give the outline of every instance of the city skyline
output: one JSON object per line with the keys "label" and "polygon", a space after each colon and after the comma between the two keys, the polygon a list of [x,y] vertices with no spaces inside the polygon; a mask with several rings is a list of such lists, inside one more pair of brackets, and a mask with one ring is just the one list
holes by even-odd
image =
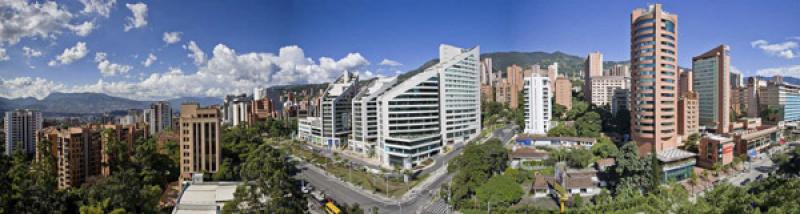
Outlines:
{"label": "city skyline", "polygon": [[[14,12],[14,17],[3,20],[5,24],[29,22],[33,17],[46,18],[45,24],[5,33],[0,53],[0,96],[12,98],[32,96],[42,98],[51,92],[98,92],[140,100],[151,100],[189,96],[221,96],[225,94],[247,92],[250,88],[276,85],[331,82],[346,69],[367,77],[380,75],[390,76],[413,69],[438,56],[421,50],[443,43],[467,47],[480,45],[485,53],[501,51],[559,51],[578,56],[594,51],[601,51],[607,61],[628,61],[628,26],[626,13],[632,9],[647,6],[647,2],[635,2],[592,4],[576,1],[559,2],[479,1],[455,5],[458,10],[445,10],[455,2],[364,2],[356,1],[334,2],[246,2],[234,5],[212,2],[84,1],[92,4],[66,2],[34,4],[23,1],[12,1],[0,6]],[[703,2],[717,7],[725,13],[709,13],[695,3],[667,3],[664,8],[682,15],[680,67],[691,67],[690,57],[722,44],[730,45],[734,71],[743,71],[745,76],[781,74],[800,77],[799,31],[790,21],[800,19],[793,9],[800,8],[800,3],[785,1],[754,4]],[[763,14],[756,17],[742,16],[738,14]],[[207,16],[222,13],[226,16]]]}

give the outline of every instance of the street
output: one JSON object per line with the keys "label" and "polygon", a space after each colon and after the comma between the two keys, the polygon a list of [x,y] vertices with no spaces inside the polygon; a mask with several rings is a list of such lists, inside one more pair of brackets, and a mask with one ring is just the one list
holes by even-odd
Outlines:
{"label": "street", "polygon": [[[381,213],[415,213],[422,210],[426,206],[430,204],[438,193],[437,191],[441,185],[448,182],[452,179],[452,175],[445,172],[440,176],[435,176],[437,170],[443,169],[451,159],[457,156],[463,151],[464,144],[454,146],[453,150],[447,154],[435,157],[434,165],[423,170],[424,174],[433,174],[427,179],[434,179],[434,180],[422,182],[408,193],[407,197],[392,199],[366,192],[359,188],[346,183],[332,176],[325,175],[323,171],[314,167],[307,163],[303,163],[298,166],[302,171],[296,176],[301,179],[304,179],[317,189],[322,191],[338,203],[351,205],[357,203],[365,211],[369,213],[373,207],[378,207]],[[498,138],[504,143],[513,137],[514,133],[512,128],[495,129],[487,139]],[[429,182],[424,189],[420,187],[424,182]]]}
{"label": "street", "polygon": [[763,175],[763,177],[767,177],[770,170],[776,167],[768,155],[764,154],[760,154],[754,161],[743,163],[746,169],[742,172],[732,177],[728,178],[729,183],[735,186],[743,186],[741,183],[749,178],[749,182],[755,181],[759,175]]}

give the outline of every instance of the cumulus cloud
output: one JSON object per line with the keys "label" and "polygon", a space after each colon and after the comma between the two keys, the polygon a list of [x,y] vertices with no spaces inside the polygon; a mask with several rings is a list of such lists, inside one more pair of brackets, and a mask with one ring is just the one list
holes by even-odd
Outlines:
{"label": "cumulus cloud", "polygon": [[392,67],[398,66],[402,66],[402,64],[396,61],[388,59],[383,59],[379,64],[379,65],[390,66],[394,66]]}
{"label": "cumulus cloud", "polygon": [[7,54],[7,50],[4,48],[0,47],[0,61],[6,61],[10,59],[8,55]]}
{"label": "cumulus cloud", "polygon": [[157,60],[157,58],[154,54],[150,53],[146,59],[142,63],[143,66],[148,67]]}
{"label": "cumulus cloud", "polygon": [[126,4],[126,6],[132,13],[133,17],[126,17],[127,22],[124,26],[124,31],[128,31],[134,28],[140,28],[145,26],[148,24],[147,20],[147,14],[148,8],[146,4],[142,3],[137,3],[135,4]]}
{"label": "cumulus cloud", "polygon": [[62,29],[67,29],[71,26],[70,22],[74,16],[67,10],[53,1],[38,2],[22,0],[2,0],[0,3],[0,11],[2,11],[2,15],[0,15],[0,43],[17,44],[22,38],[31,37],[35,37],[53,39],[60,34]]}
{"label": "cumulus cloud", "polygon": [[798,57],[797,50],[794,50],[799,47],[798,42],[794,41],[788,41],[781,43],[772,43],[772,44],[765,40],[757,40],[750,43],[752,47],[760,49],[766,53],[787,59],[790,59]]}
{"label": "cumulus cloud", "polygon": [[76,35],[81,36],[88,36],[92,31],[95,27],[93,22],[88,21],[84,22],[84,23],[76,25],[69,25],[68,28],[73,31]]}
{"label": "cumulus cloud", "polygon": [[50,66],[55,66],[59,64],[70,64],[75,61],[81,59],[87,55],[89,51],[87,47],[85,42],[78,42],[75,46],[65,49],[62,54],[56,57],[56,59],[52,60],[47,64]]}
{"label": "cumulus cloud", "polygon": [[193,59],[195,64],[200,65],[206,62],[206,56],[205,54],[195,42],[196,41],[191,41],[187,44],[182,46],[184,47],[183,48],[190,51],[190,53],[186,56]]}
{"label": "cumulus cloud", "polygon": [[64,85],[41,78],[23,77],[19,77],[12,79],[0,79],[0,96],[5,97],[17,98],[20,97],[33,97],[41,99],[55,91],[61,91],[65,89]]}
{"label": "cumulus cloud", "polygon": [[181,36],[182,32],[164,32],[162,40],[167,44],[173,44],[181,41]]}
{"label": "cumulus cloud", "polygon": [[759,69],[756,74],[760,76],[774,76],[778,75],[783,76],[788,76],[798,78],[800,78],[800,65],[790,65],[790,66]]}
{"label": "cumulus cloud", "polygon": [[29,58],[33,57],[37,57],[42,56],[42,52],[38,50],[25,46],[24,45],[22,49],[23,51],[23,55]]}
{"label": "cumulus cloud", "polygon": [[113,63],[107,59],[107,54],[103,52],[98,52],[95,56],[95,62],[98,63],[97,66],[98,70],[100,70],[102,76],[114,76],[118,74],[127,74],[132,68],[132,66]]}
{"label": "cumulus cloud", "polygon": [[[179,68],[171,68],[164,72],[150,74],[136,81],[105,81],[101,79],[93,84],[69,86],[65,86],[44,80],[39,81],[52,85],[53,90],[39,93],[28,92],[24,91],[23,84],[16,84],[12,87],[6,85],[0,86],[0,95],[7,97],[34,96],[40,98],[45,97],[51,91],[74,92],[95,92],[141,100],[157,100],[188,96],[206,96],[221,97],[227,94],[249,92],[256,87],[268,87],[277,85],[317,83],[329,82],[340,76],[345,70],[364,75],[370,74],[366,68],[369,63],[360,53],[351,53],[337,60],[329,57],[322,57],[317,60],[307,57],[302,49],[297,46],[289,46],[281,48],[277,53],[259,52],[239,53],[223,44],[218,44],[213,48],[212,55],[204,65],[198,67],[196,71],[185,72]],[[44,90],[28,84],[34,90]],[[36,79],[27,78],[28,82],[36,81]]]}
{"label": "cumulus cloud", "polygon": [[116,2],[116,0],[80,0],[80,2],[84,5],[84,9],[80,13],[87,14],[96,13],[104,17],[108,18],[110,14],[111,10]]}

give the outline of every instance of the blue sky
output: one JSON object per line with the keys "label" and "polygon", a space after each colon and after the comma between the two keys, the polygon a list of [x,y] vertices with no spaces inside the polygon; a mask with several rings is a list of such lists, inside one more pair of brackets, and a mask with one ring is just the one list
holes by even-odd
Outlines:
{"label": "blue sky", "polygon": [[[579,56],[597,50],[603,52],[606,60],[629,60],[629,22],[631,10],[648,6],[647,1],[422,1],[414,0],[392,1],[334,1],[312,0],[284,1],[161,1],[83,0],[58,2],[11,0],[0,4],[0,8],[13,16],[0,17],[0,46],[0,97],[43,97],[54,91],[75,92],[79,91],[100,92],[141,100],[165,99],[182,96],[219,96],[229,93],[249,91],[253,88],[282,84],[316,83],[329,81],[345,70],[357,72],[364,76],[391,75],[412,69],[437,56],[438,44],[445,43],[466,47],[481,45],[481,52],[510,51],[560,51]],[[731,45],[733,66],[747,75],[781,73],[800,78],[800,1],[664,1],[665,10],[679,15],[679,64],[691,68],[690,58],[721,44]],[[38,25],[17,25],[41,19]],[[165,32],[178,36],[167,42]],[[154,60],[144,63],[150,54]]]}

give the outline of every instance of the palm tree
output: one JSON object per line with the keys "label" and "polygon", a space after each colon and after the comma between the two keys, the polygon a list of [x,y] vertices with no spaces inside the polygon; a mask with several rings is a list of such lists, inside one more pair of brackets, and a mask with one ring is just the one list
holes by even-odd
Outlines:
{"label": "palm tree", "polygon": [[698,177],[696,173],[692,172],[690,178],[691,179],[687,182],[690,184],[691,189],[693,197],[695,193],[694,188],[698,183]]}

